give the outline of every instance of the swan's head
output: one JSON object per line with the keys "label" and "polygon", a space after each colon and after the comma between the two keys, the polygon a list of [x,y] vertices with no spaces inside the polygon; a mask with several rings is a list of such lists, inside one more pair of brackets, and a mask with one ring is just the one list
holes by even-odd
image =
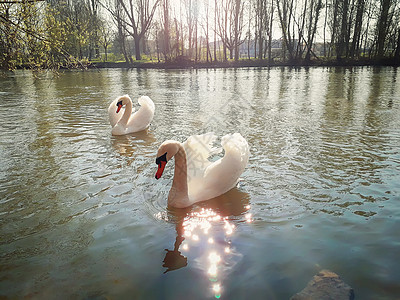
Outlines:
{"label": "swan's head", "polygon": [[156,163],[158,167],[155,177],[157,179],[161,178],[162,175],[165,167],[168,161],[178,152],[180,143],[175,141],[164,141],[160,146],[157,153],[156,159]]}
{"label": "swan's head", "polygon": [[116,113],[120,113],[119,112],[123,106],[124,106],[129,102],[131,102],[131,100],[129,96],[128,95],[124,95],[124,96],[119,97],[116,102],[116,104],[117,108]]}
{"label": "swan's head", "polygon": [[167,162],[167,153],[166,151],[163,155],[157,156],[156,161],[156,165],[157,163],[158,167],[155,177],[157,179],[161,178],[163,172]]}

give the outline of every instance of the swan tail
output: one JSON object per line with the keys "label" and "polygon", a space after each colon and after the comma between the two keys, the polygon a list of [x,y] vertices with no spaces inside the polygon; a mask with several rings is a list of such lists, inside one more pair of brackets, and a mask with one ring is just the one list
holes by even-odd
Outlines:
{"label": "swan tail", "polygon": [[127,125],[127,126],[131,132],[135,132],[140,131],[145,129],[149,126],[152,121],[154,116],[155,106],[152,100],[147,96],[142,96],[138,99],[138,104],[139,102],[140,106],[139,110],[134,113],[130,119]]}
{"label": "swan tail", "polygon": [[239,159],[241,163],[245,166],[247,165],[250,154],[250,150],[249,146],[247,142],[240,133],[234,133],[232,134],[228,134],[222,137],[221,144],[225,151],[225,156],[229,156],[233,155]]}
{"label": "swan tail", "polygon": [[222,158],[210,164],[204,173],[205,183],[203,184],[213,190],[218,190],[220,194],[224,193],[236,186],[239,180],[240,176],[244,171],[248,163],[248,160],[250,155],[249,146],[246,140],[238,133],[228,134],[222,137],[221,141],[225,154]]}
{"label": "swan tail", "polygon": [[138,99],[138,103],[139,103],[141,107],[146,107],[151,111],[154,113],[155,109],[155,107],[154,103],[151,99],[150,97],[146,96],[142,96]]}

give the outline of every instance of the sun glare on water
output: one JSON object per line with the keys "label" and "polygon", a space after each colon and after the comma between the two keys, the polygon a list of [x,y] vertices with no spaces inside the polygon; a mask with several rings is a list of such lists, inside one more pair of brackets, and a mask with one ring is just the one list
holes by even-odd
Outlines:
{"label": "sun glare on water", "polygon": [[[235,226],[228,216],[222,216],[210,208],[202,208],[200,211],[192,212],[185,217],[182,223],[182,229],[184,240],[179,248],[187,254],[195,247],[205,249],[201,251],[201,256],[197,261],[201,264],[200,268],[204,270],[206,275],[211,283],[210,290],[213,295],[217,299],[221,297],[223,289],[222,280],[228,274],[224,274],[226,262],[234,252],[230,239],[235,231]],[[251,221],[251,215],[246,213],[246,222]],[[247,211],[251,207],[246,207]]]}

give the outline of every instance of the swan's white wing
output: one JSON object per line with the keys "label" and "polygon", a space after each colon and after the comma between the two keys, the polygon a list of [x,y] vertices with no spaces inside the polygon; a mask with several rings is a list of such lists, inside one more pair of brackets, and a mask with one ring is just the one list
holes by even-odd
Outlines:
{"label": "swan's white wing", "polygon": [[141,96],[138,100],[138,102],[141,106],[138,111],[133,114],[129,120],[127,125],[129,133],[130,132],[135,132],[143,130],[147,128],[150,124],[153,119],[154,115],[155,107],[154,102],[147,96]]}
{"label": "swan's white wing", "polygon": [[213,144],[218,137],[211,132],[205,134],[199,135],[195,135],[191,136],[182,144],[185,149],[187,158],[187,164],[188,180],[190,181],[197,177],[202,177],[205,170],[211,163],[208,159],[211,155],[221,152],[221,149],[213,147]]}
{"label": "swan's white wing", "polygon": [[246,140],[238,133],[225,135],[222,139],[221,144],[223,147],[225,153],[224,157],[214,162],[209,164],[205,170],[202,178],[195,178],[189,182],[189,186],[190,196],[194,199],[199,199],[206,200],[224,193],[235,187],[240,177],[248,163],[249,155],[250,155],[249,146]]}
{"label": "swan's white wing", "polygon": [[237,183],[239,177],[244,170],[248,163],[250,153],[248,144],[246,140],[238,133],[225,135],[222,139],[221,144],[225,152],[224,157],[220,159],[209,165],[209,167],[205,170],[204,177],[207,181],[211,182],[215,181],[222,185],[226,184],[231,185],[227,183],[231,181],[233,185]]}
{"label": "swan's white wing", "polygon": [[240,133],[234,133],[232,134],[228,134],[223,137],[222,136],[221,144],[225,151],[225,155],[226,157],[235,156],[240,162],[238,164],[244,168],[247,165],[250,154],[250,150],[249,146],[247,142],[242,136]]}

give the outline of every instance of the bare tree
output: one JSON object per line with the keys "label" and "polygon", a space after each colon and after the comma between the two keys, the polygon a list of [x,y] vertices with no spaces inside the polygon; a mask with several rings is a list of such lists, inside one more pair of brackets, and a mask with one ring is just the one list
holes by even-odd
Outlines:
{"label": "bare tree", "polygon": [[294,0],[276,0],[277,5],[277,9],[280,25],[282,30],[283,42],[283,54],[285,57],[285,51],[288,50],[289,61],[293,61],[295,57],[291,26],[292,26],[292,20],[291,16],[293,15],[293,8]]}
{"label": "bare tree", "polygon": [[216,0],[214,2],[214,61],[217,61],[217,9],[216,9],[218,1]]}
{"label": "bare tree", "polygon": [[212,57],[210,48],[209,33],[209,4],[208,0],[205,0],[204,3],[204,19],[203,30],[205,36],[206,50],[206,60],[208,63],[211,59],[212,62]]}
{"label": "bare tree", "polygon": [[341,59],[345,54],[346,50],[349,40],[349,36],[347,35],[348,29],[349,19],[348,21],[349,5],[349,0],[343,0],[339,2],[341,2],[340,9],[341,7],[341,12],[340,17],[341,15],[340,34],[338,35],[337,48],[337,52],[336,54],[338,59]]}
{"label": "bare tree", "polygon": [[246,36],[247,42],[247,57],[250,61],[251,57],[251,55],[250,51],[252,40],[252,36],[251,32],[253,24],[254,19],[252,16],[253,11],[252,9],[252,5],[250,4],[248,8],[248,28]]}
{"label": "bare tree", "polygon": [[305,58],[306,61],[310,61],[311,53],[312,48],[317,29],[317,24],[319,20],[320,11],[322,7],[322,0],[311,0],[309,13],[308,36],[306,45],[307,49],[306,51]]}
{"label": "bare tree", "polygon": [[268,40],[268,44],[267,48],[268,54],[268,61],[271,62],[272,60],[272,34],[273,28],[274,10],[274,1],[271,1],[269,13],[269,25],[267,30]]}
{"label": "bare tree", "polygon": [[227,53],[228,43],[230,39],[228,39],[228,8],[227,6],[228,0],[223,0],[219,2],[219,5],[216,4],[215,8],[216,12],[217,26],[215,30],[217,35],[218,35],[221,40],[223,47],[223,60],[226,61],[227,59]]}
{"label": "bare tree", "polygon": [[133,63],[133,61],[130,55],[128,55],[126,48],[126,33],[123,20],[124,20],[124,14],[121,6],[119,1],[117,0],[114,2],[115,6],[113,9],[108,9],[112,14],[112,15],[117,27],[117,31],[116,40],[121,52],[124,56],[126,63]]}
{"label": "bare tree", "polygon": [[162,0],[161,4],[162,12],[163,35],[163,50],[164,58],[167,62],[168,61],[170,60],[170,25],[169,20],[170,16],[169,9],[170,9],[169,4],[169,0]]}
{"label": "bare tree", "polygon": [[397,33],[397,40],[395,52],[394,57],[394,61],[396,65],[399,65],[400,63],[400,28],[398,28]]}
{"label": "bare tree", "polygon": [[197,3],[192,0],[183,0],[185,4],[186,14],[187,37],[188,45],[188,56],[193,59],[194,37],[195,27],[195,23],[197,18],[196,14],[197,10]]}
{"label": "bare tree", "polygon": [[241,38],[243,31],[244,21],[243,23],[244,6],[241,0],[236,0],[232,3],[234,3],[233,10],[234,11],[233,18],[233,22],[234,50],[234,56],[236,62],[239,58],[239,46],[245,41],[241,39]]}
{"label": "bare tree", "polygon": [[221,4],[219,8],[217,6],[217,25],[218,23],[217,33],[221,40],[223,44],[224,56],[224,60],[228,59],[226,50],[229,49],[230,55],[230,59],[236,58],[234,60],[239,60],[239,46],[244,43],[245,40],[241,38],[243,32],[244,24],[243,20],[244,12],[244,6],[241,0],[228,0],[220,2]]}
{"label": "bare tree", "polygon": [[365,12],[365,0],[357,0],[356,11],[356,15],[354,25],[353,36],[350,49],[349,56],[353,58],[353,57],[357,56],[358,57],[360,53],[359,49],[360,49],[361,36],[362,30],[363,19]]}
{"label": "bare tree", "polygon": [[385,42],[389,28],[392,13],[391,9],[394,2],[394,0],[380,0],[380,5],[381,3],[378,22],[377,27],[377,55],[378,59],[382,59],[384,55],[385,46]]}
{"label": "bare tree", "polygon": [[273,21],[274,5],[274,1],[260,0],[256,0],[254,5],[255,9],[255,49],[258,45],[258,58],[261,59],[265,58],[267,53],[269,61],[271,59],[271,55],[272,33]]}
{"label": "bare tree", "polygon": [[123,15],[119,11],[107,8],[113,17],[117,19],[117,22],[121,24],[123,29],[133,38],[135,47],[135,54],[136,60],[141,60],[141,43],[143,39],[147,33],[151,25],[156,9],[159,4],[161,0],[115,0],[117,8],[123,10]]}
{"label": "bare tree", "polygon": [[114,36],[114,32],[112,30],[108,25],[106,21],[102,20],[102,22],[100,28],[99,39],[101,44],[104,49],[105,55],[104,61],[107,61],[107,54],[108,54],[107,50],[110,45],[111,45],[112,41],[112,37]]}

